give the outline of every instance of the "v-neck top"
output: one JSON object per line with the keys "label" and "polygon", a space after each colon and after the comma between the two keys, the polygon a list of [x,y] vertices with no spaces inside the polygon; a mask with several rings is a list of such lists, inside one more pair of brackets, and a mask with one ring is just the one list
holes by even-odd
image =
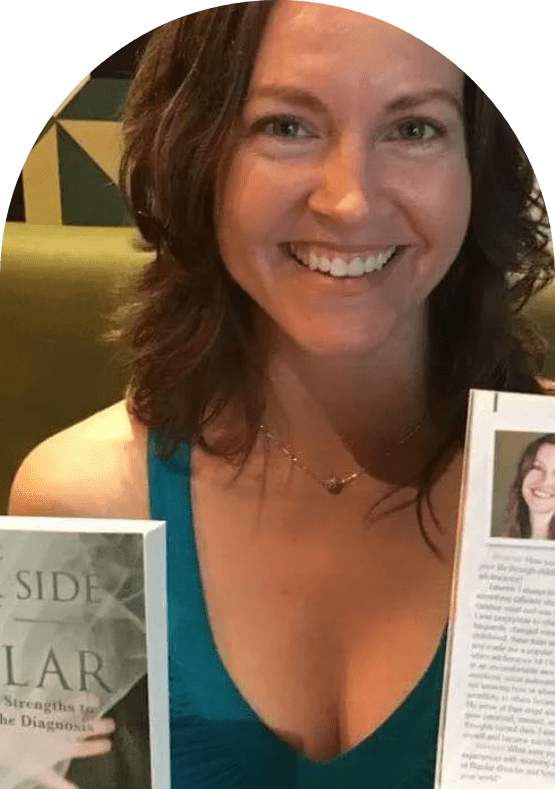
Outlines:
{"label": "v-neck top", "polygon": [[162,459],[155,451],[155,436],[150,434],[148,448],[148,464],[151,519],[167,521],[168,599],[172,789],[350,789],[432,789],[433,783],[445,649],[445,634],[428,668],[411,693],[382,725],[354,748],[325,762],[317,762],[297,752],[266,726],[242,695],[227,671],[218,653],[209,622],[202,585],[192,517],[190,478],[190,447],[182,443],[169,459]]}

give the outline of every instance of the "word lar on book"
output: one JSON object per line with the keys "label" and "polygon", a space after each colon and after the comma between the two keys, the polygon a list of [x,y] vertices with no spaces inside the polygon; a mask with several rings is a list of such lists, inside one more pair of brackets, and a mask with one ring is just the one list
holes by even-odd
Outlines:
{"label": "word lar on book", "polygon": [[42,688],[55,682],[65,690],[74,690],[83,691],[94,690],[96,682],[104,691],[113,692],[102,676],[103,663],[102,658],[99,654],[91,650],[78,650],[73,653],[70,660],[66,655],[64,666],[52,646],[45,654],[44,659],[40,665],[36,677],[18,677],[15,672],[14,665],[14,645],[0,645],[0,684],[5,686],[20,687],[32,686]]}

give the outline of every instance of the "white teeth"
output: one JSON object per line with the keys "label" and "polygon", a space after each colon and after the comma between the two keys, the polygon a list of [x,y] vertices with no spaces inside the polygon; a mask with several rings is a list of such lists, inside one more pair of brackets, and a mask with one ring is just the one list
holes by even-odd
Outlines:
{"label": "white teeth", "polygon": [[376,255],[372,255],[362,258],[358,256],[346,259],[338,256],[331,259],[323,255],[319,256],[312,250],[299,250],[297,246],[290,244],[290,251],[296,259],[313,271],[320,271],[329,274],[334,277],[340,278],[349,277],[353,278],[362,276],[366,274],[381,270],[389,261],[398,247],[392,246]]}
{"label": "white teeth", "polygon": [[366,273],[370,273],[374,271],[379,270],[380,267],[378,263],[378,257],[370,256],[364,260],[364,265]]}
{"label": "white teeth", "polygon": [[340,258],[337,257],[332,260],[329,273],[333,276],[339,277],[343,277],[347,276],[348,268],[346,263]]}
{"label": "white teeth", "polygon": [[349,276],[354,277],[359,276],[365,273],[365,267],[364,263],[360,257],[356,257],[350,265],[349,269]]}

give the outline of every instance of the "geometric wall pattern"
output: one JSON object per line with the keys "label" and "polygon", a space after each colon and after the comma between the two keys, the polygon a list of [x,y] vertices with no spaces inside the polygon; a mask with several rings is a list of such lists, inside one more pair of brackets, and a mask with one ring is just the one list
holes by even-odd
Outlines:
{"label": "geometric wall pattern", "polygon": [[127,79],[94,79],[89,76],[52,116],[36,142],[23,168],[22,179],[26,221],[35,224],[57,224],[110,226],[130,224],[117,188],[121,125],[119,120],[128,84]]}
{"label": "geometric wall pattern", "polygon": [[35,143],[26,161],[15,189],[8,215],[9,220],[41,224],[93,226],[119,226],[132,224],[123,204],[117,185],[120,154],[121,113],[131,77],[140,54],[150,34],[146,34],[121,49],[101,64],[77,86],[50,118]]}

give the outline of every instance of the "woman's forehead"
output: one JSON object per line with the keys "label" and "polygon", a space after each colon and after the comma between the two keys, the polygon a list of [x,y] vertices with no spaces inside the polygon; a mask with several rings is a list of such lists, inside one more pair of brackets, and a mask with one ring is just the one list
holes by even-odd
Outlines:
{"label": "woman's forehead", "polygon": [[463,74],[452,62],[420,40],[400,29],[375,18],[343,8],[295,0],[281,0],[272,13],[257,58],[251,84],[258,86],[267,82],[290,81],[307,76],[342,74],[347,78],[349,72],[362,89],[366,83],[390,87],[394,82],[436,83],[438,87],[446,87],[462,96]]}
{"label": "woman's forehead", "polygon": [[549,443],[544,443],[538,448],[535,459],[542,462],[555,466],[555,444]]}

